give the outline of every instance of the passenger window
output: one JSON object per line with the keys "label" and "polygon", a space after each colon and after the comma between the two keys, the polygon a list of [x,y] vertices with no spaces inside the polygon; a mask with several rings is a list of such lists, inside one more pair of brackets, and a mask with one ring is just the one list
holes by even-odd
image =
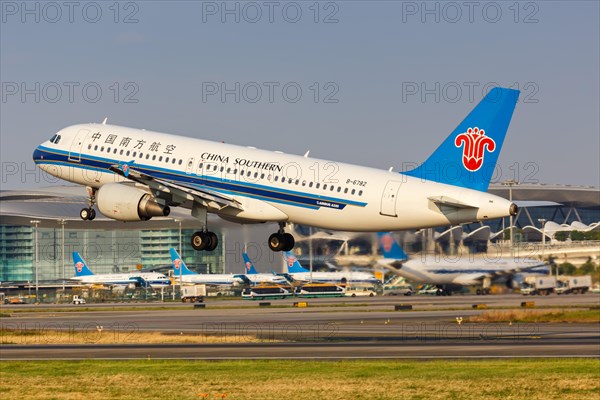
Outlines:
{"label": "passenger window", "polygon": [[155,161],[156,159],[156,155],[153,155],[152,160]]}
{"label": "passenger window", "polygon": [[158,160],[160,162],[162,162],[163,158],[163,156],[160,156]]}
{"label": "passenger window", "polygon": [[345,188],[344,191],[345,194],[349,193],[348,192],[348,188]]}
{"label": "passenger window", "polygon": [[327,184],[324,184],[323,186],[323,190],[326,190],[327,188]]}
{"label": "passenger window", "polygon": [[92,146],[90,143],[88,146],[88,150],[90,150]]}
{"label": "passenger window", "polygon": [[320,185],[320,183],[316,183],[316,189],[319,189]]}
{"label": "passenger window", "polygon": [[166,157],[165,162],[168,163],[170,158],[168,157]]}
{"label": "passenger window", "polygon": [[362,196],[363,192],[361,189],[358,194],[360,196]]}
{"label": "passenger window", "polygon": [[178,164],[181,165],[182,165],[182,159],[179,159],[179,160]]}
{"label": "passenger window", "polygon": [[120,151],[120,155],[123,155],[124,151],[122,148]]}
{"label": "passenger window", "polygon": [[97,151],[98,149],[98,145],[95,145],[94,147],[94,151]]}
{"label": "passenger window", "polygon": [[136,157],[137,156],[137,152],[134,151],[132,155],[132,157]]}
{"label": "passenger window", "polygon": [[126,152],[126,156],[130,156],[130,153],[132,152],[128,151]]}
{"label": "passenger window", "polygon": [[351,194],[354,195],[355,193],[355,189],[352,189]]}

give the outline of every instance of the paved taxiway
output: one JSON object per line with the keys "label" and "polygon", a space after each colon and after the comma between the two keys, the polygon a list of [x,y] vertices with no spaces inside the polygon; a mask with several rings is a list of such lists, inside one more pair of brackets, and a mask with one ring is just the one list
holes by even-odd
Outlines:
{"label": "paved taxiway", "polygon": [[[553,357],[600,357],[600,324],[463,323],[459,325],[455,318],[465,318],[483,312],[471,308],[472,304],[485,303],[491,307],[519,307],[522,301],[535,301],[537,306],[551,307],[568,305],[574,307],[598,306],[600,295],[587,294],[578,296],[523,297],[519,295],[379,298],[309,299],[309,308],[259,307],[257,302],[237,300],[208,301],[205,309],[194,309],[192,305],[166,305],[175,309],[160,309],[161,304],[141,309],[122,308],[130,305],[111,305],[115,310],[102,311],[17,313],[0,321],[3,328],[21,330],[51,330],[84,331],[90,344],[53,345],[41,342],[29,343],[25,335],[21,343],[1,346],[0,359],[175,358],[219,359],[224,358],[408,358]],[[154,345],[143,343],[142,332],[160,332],[173,335],[192,334],[216,336],[223,339],[209,343]],[[123,345],[96,345],[98,335],[117,335]],[[394,311],[394,304],[413,304],[413,312]],[[276,300],[271,305],[290,305],[294,300]],[[261,343],[246,343],[255,337],[261,338]],[[19,306],[1,308],[7,313]]]}

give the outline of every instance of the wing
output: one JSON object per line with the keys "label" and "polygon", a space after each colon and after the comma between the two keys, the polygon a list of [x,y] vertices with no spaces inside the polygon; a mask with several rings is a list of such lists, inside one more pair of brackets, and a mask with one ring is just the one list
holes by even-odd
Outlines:
{"label": "wing", "polygon": [[187,200],[193,201],[198,204],[207,208],[218,211],[228,207],[243,211],[241,203],[234,198],[208,188],[202,185],[189,184],[183,185],[167,179],[158,178],[138,171],[131,167],[133,161],[129,163],[112,165],[109,169],[113,172],[133,181],[140,183],[149,187],[155,195],[159,192],[164,195],[156,197],[170,197],[176,202],[180,204]]}

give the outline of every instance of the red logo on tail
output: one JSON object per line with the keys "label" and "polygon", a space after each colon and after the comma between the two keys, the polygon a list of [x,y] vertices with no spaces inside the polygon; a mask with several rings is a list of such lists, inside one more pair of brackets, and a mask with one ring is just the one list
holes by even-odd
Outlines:
{"label": "red logo on tail", "polygon": [[455,147],[461,147],[464,143],[462,163],[465,168],[469,171],[474,172],[480,169],[483,163],[485,151],[487,147],[487,151],[491,152],[495,151],[496,145],[493,139],[485,135],[485,131],[476,127],[474,128],[468,128],[467,132],[458,135],[455,140]]}
{"label": "red logo on tail", "polygon": [[287,258],[288,266],[290,267],[294,266],[293,265],[297,260],[295,256],[290,256]]}
{"label": "red logo on tail", "polygon": [[393,239],[391,235],[392,234],[386,234],[382,236],[380,240],[385,252],[389,252],[391,249],[393,243]]}
{"label": "red logo on tail", "polygon": [[77,262],[75,266],[76,266],[76,269],[78,273],[81,273],[83,269],[84,264],[81,262]]}
{"label": "red logo on tail", "polygon": [[182,262],[181,259],[176,259],[173,261],[174,267],[175,270],[179,270]]}

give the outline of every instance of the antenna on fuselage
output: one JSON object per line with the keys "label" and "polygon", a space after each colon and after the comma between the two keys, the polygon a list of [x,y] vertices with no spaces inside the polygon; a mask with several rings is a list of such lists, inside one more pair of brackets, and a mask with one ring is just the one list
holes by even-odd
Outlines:
{"label": "antenna on fuselage", "polygon": [[105,117],[103,121],[102,120],[102,125],[106,125],[108,118],[109,117]]}
{"label": "antenna on fuselage", "polygon": [[304,158],[308,158],[310,151],[309,149],[304,155]]}

